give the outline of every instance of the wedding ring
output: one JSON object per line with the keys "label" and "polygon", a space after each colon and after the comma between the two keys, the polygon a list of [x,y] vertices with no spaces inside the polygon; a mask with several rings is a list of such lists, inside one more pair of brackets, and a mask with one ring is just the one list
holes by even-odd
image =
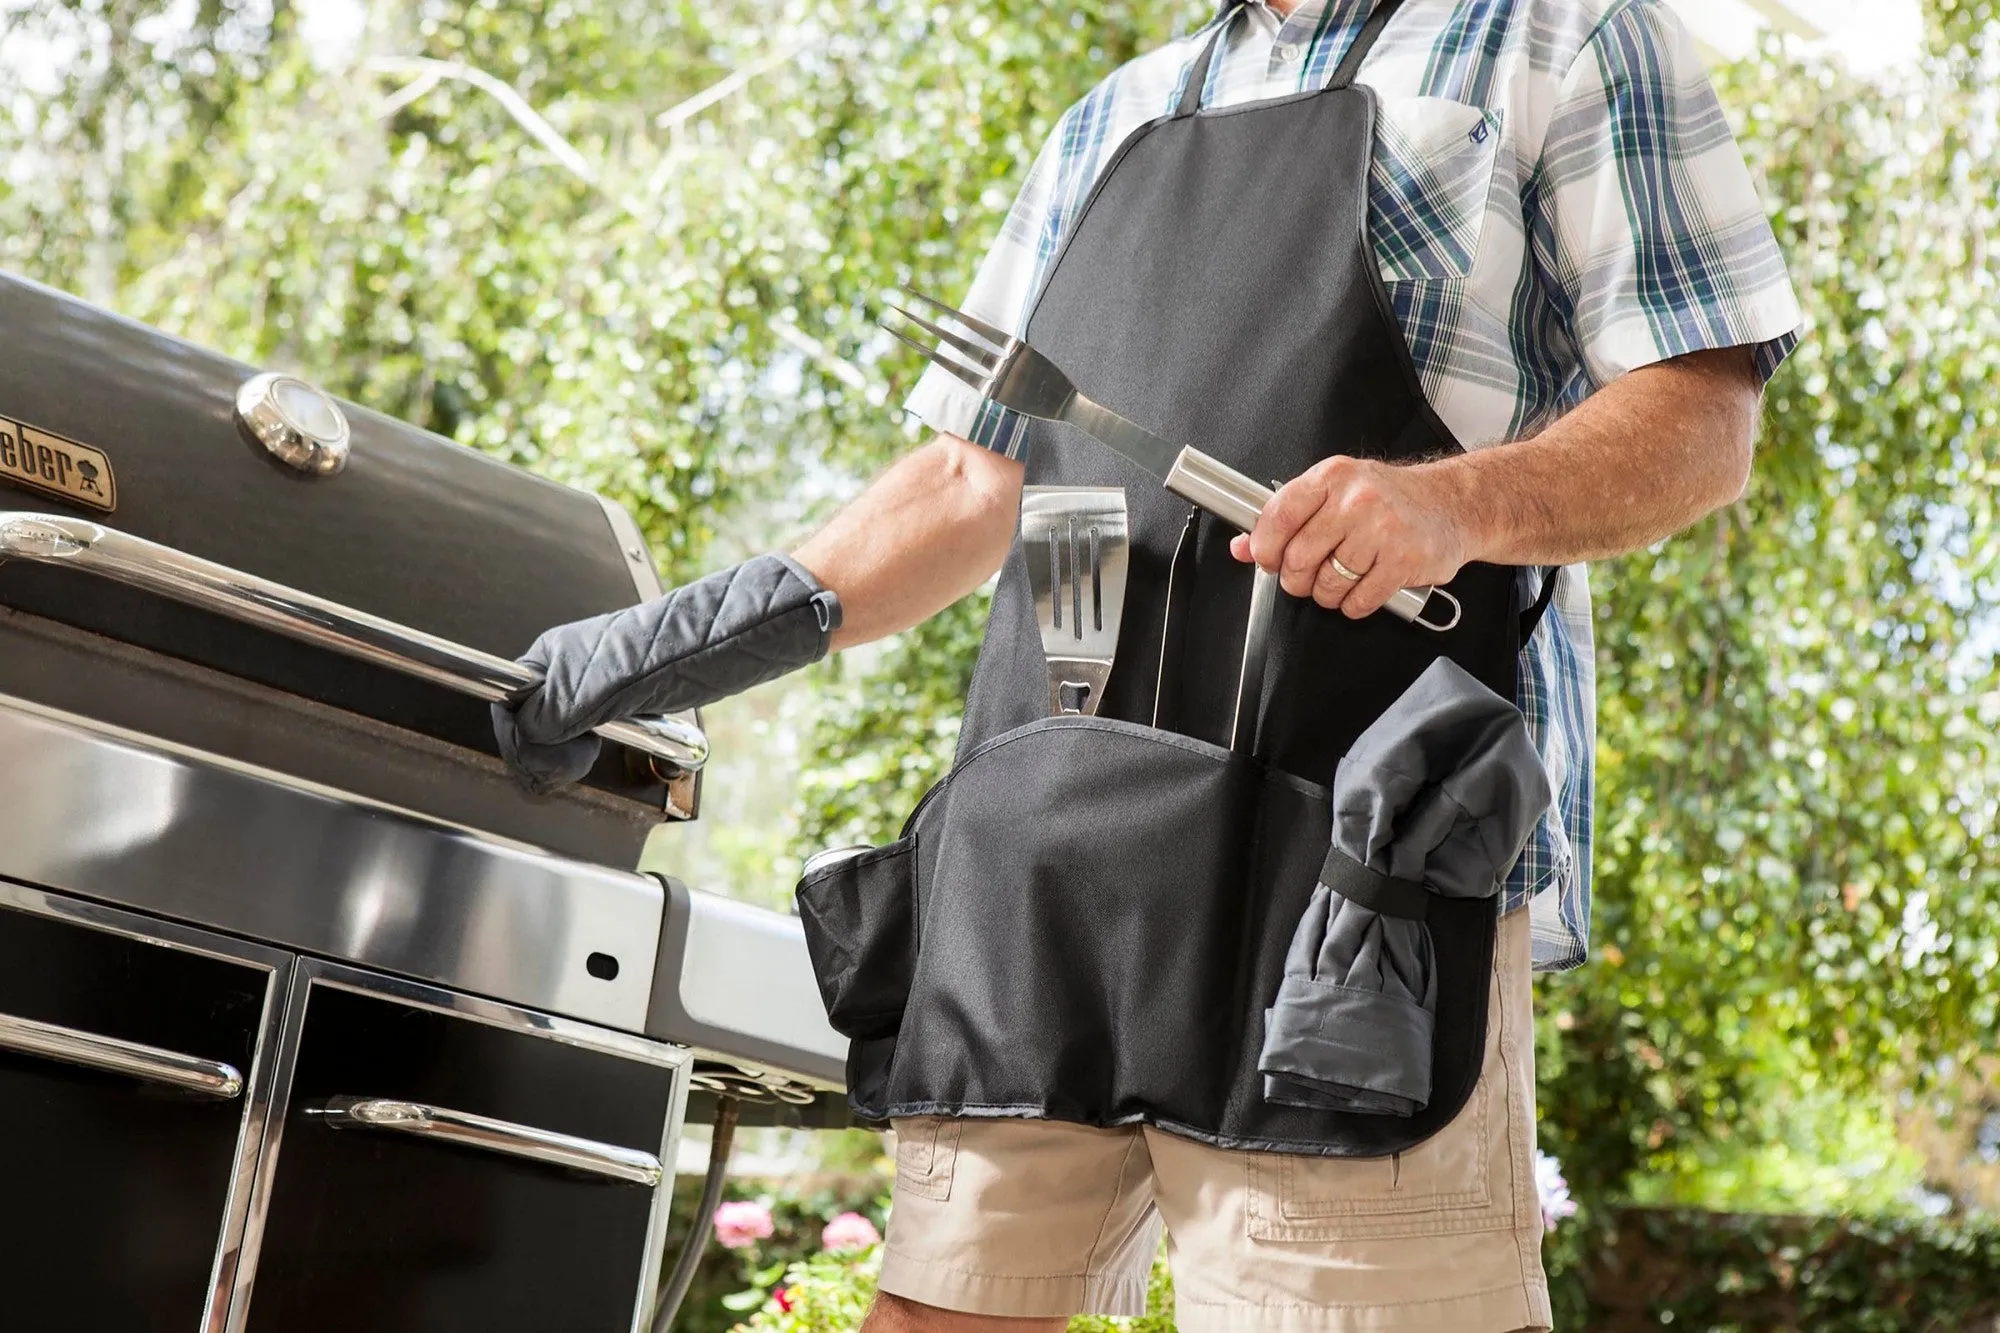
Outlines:
{"label": "wedding ring", "polygon": [[1328,562],[1337,575],[1351,582],[1358,582],[1364,576],[1351,570],[1334,555],[1329,555]]}

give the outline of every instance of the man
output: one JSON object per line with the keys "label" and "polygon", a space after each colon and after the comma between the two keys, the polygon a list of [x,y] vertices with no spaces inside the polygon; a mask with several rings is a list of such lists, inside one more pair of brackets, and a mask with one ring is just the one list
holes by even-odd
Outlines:
{"label": "man", "polygon": [[[1582,564],[1657,542],[1738,497],[1746,481],[1762,386],[1795,342],[1800,317],[1772,236],[1693,47],[1659,0],[1269,0],[1225,7],[1210,26],[1116,70],[1055,127],[963,306],[1051,354],[1095,398],[1256,475],[1290,477],[1247,536],[1190,521],[1197,627],[1232,626],[1230,560],[1274,571],[1289,594],[1293,654],[1265,695],[1277,738],[1259,756],[1321,784],[1354,734],[1441,652],[1520,704],[1557,796],[1503,888],[1484,1030],[1471,1031],[1478,1081],[1448,1121],[1398,1153],[1368,1155],[1378,1131],[1334,1116],[1295,1134],[1245,1134],[1240,1118],[1188,1125],[1144,1100],[1116,1115],[1066,1085],[1023,1103],[932,1088],[897,1100],[897,1183],[872,1333],[1059,1330],[1074,1312],[1137,1313],[1162,1221],[1171,1242],[1181,1329],[1506,1332],[1550,1326],[1536,1193],[1530,971],[1576,967],[1586,954],[1594,707],[1589,593]],[[1011,415],[933,370],[909,406],[939,432],[794,553],[733,582],[759,610],[731,615],[724,591],[703,601],[696,628],[759,636],[757,677],[908,628],[984,584],[1009,557],[1025,480],[1112,482],[1133,498],[1137,600],[1172,600],[1179,517],[1143,475],[1061,431]],[[500,720],[508,752],[528,767],[618,705],[682,704],[715,692],[659,690],[657,663],[630,662],[589,708],[553,698]],[[1018,570],[1008,564],[968,718],[969,744],[1033,731],[1016,616]],[[1439,643],[1375,613],[1396,589],[1447,584],[1486,621]],[[1106,710],[1141,721],[1168,649],[1159,611],[1143,608],[1139,664],[1119,660]],[[536,648],[556,680],[570,658],[599,658],[600,627]],[[1198,704],[1224,648],[1182,654]],[[911,1013],[974,1014],[962,995],[929,994]],[[1097,1069],[1130,1062],[1121,1046],[1084,1060]],[[1382,699],[1354,705],[1357,678]],[[1557,570],[1547,617],[1536,595]],[[1186,734],[1214,726],[1197,706]]]}

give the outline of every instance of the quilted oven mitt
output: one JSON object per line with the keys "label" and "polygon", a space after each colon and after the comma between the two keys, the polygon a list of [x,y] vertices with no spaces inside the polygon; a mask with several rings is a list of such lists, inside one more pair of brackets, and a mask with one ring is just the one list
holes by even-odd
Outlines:
{"label": "quilted oven mitt", "polygon": [[620,718],[685,710],[734,695],[820,660],[842,618],[838,597],[791,557],[766,553],[672,591],[653,601],[546,631],[520,660],[546,678],[540,687],[514,704],[493,704],[492,717],[500,752],[520,781],[541,793],[582,777],[594,764],[601,744],[591,729]]}

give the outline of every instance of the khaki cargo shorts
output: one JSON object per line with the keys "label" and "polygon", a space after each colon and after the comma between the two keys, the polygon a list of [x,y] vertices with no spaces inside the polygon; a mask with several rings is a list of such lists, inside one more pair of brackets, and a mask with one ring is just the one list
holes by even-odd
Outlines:
{"label": "khaki cargo shorts", "polygon": [[1468,1105],[1447,1129],[1410,1152],[1386,1159],[1352,1160],[1229,1151],[1144,1127],[1107,1130],[1053,1121],[921,1118],[895,1124],[897,1173],[881,1278],[882,1290],[928,1306],[988,1316],[1053,1318],[1076,1314],[1135,1315],[1143,1312],[1149,1267],[1166,1229],[1181,1333],[1504,1333],[1548,1328],[1552,1318],[1541,1258],[1542,1223],[1534,1172],[1534,1084],[1528,913],[1522,909],[1501,921],[1485,1065]]}

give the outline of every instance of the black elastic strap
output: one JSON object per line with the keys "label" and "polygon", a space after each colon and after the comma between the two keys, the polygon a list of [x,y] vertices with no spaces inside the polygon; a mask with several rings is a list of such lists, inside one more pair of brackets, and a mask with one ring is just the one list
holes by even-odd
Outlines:
{"label": "black elastic strap", "polygon": [[1520,643],[1524,646],[1528,643],[1552,602],[1562,566],[1552,566],[1547,569],[1540,592],[1531,607],[1522,612],[1520,626]]}
{"label": "black elastic strap", "polygon": [[1346,88],[1352,84],[1362,65],[1403,0],[1380,0],[1359,34],[1326,85],[1330,89]]}
{"label": "black elastic strap", "polygon": [[1420,922],[1427,920],[1429,902],[1433,895],[1421,883],[1394,878],[1370,869],[1335,846],[1329,853],[1319,874],[1319,882],[1348,901],[1386,916]]}
{"label": "black elastic strap", "polygon": [[1227,0],[1220,8],[1214,31],[1189,71],[1181,98],[1174,113],[1176,119],[1190,117],[1198,111],[1209,72],[1220,42],[1233,21],[1235,12],[1239,7],[1238,0]]}

